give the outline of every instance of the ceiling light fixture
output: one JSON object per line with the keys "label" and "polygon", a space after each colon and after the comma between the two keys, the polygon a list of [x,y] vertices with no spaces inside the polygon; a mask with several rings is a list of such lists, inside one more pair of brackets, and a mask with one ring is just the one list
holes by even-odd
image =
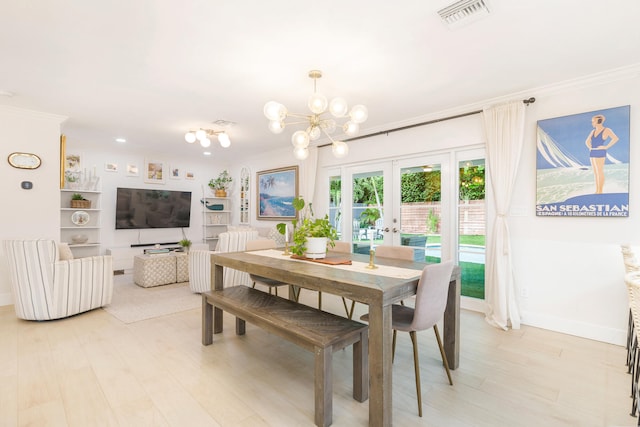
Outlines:
{"label": "ceiling light fixture", "polygon": [[210,129],[204,129],[202,128],[196,131],[190,131],[185,134],[185,141],[189,143],[193,143],[197,140],[203,148],[207,148],[211,145],[211,141],[210,137],[217,136],[218,141],[223,148],[228,148],[231,144],[230,139],[226,131],[217,131]]}
{"label": "ceiling light fixture", "polygon": [[[298,130],[292,134],[292,143],[294,147],[294,156],[300,160],[306,159],[309,154],[308,147],[310,142],[318,139],[324,133],[332,143],[332,153],[338,158],[346,156],[348,152],[348,145],[342,141],[335,140],[329,135],[337,129],[336,121],[327,115],[323,116],[328,108],[332,116],[336,118],[346,118],[347,120],[342,126],[343,133],[351,137],[357,135],[359,131],[359,125],[367,120],[368,116],[367,108],[363,105],[356,105],[349,110],[346,102],[343,98],[337,97],[328,102],[326,97],[316,91],[317,79],[322,78],[322,72],[318,70],[311,70],[308,75],[314,82],[314,93],[309,97],[308,104],[311,114],[290,113],[283,104],[271,101],[264,105],[264,114],[269,120],[268,128],[275,134],[281,134],[287,125],[303,124],[307,126],[305,130]],[[289,117],[303,120],[285,123],[285,119]]]}

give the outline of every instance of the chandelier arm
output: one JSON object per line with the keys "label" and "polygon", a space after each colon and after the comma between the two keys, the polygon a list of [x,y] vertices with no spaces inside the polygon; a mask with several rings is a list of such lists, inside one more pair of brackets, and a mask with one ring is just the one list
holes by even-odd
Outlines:
{"label": "chandelier arm", "polygon": [[336,142],[330,135],[323,127],[320,127],[320,128],[322,131],[328,138],[332,143],[334,143]]}
{"label": "chandelier arm", "polygon": [[288,117],[303,118],[309,120],[311,120],[312,119],[314,115],[297,113],[288,112],[286,116]]}
{"label": "chandelier arm", "polygon": [[295,122],[283,122],[284,124],[288,126],[289,125],[306,124],[310,124],[310,121],[299,121]]}

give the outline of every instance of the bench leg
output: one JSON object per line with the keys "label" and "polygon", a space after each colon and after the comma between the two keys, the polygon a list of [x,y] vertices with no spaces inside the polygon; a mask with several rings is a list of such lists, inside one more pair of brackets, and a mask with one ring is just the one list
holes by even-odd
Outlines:
{"label": "bench leg", "polygon": [[315,390],[315,425],[322,427],[326,427],[332,425],[332,347],[322,348],[316,347],[314,351],[315,355],[315,370],[314,374]]}
{"label": "bench leg", "polygon": [[236,317],[236,335],[244,335],[246,330],[246,322],[242,319],[238,317]]}
{"label": "bench leg", "polygon": [[363,402],[367,400],[369,396],[369,384],[368,351],[368,330],[363,332],[361,332],[359,341],[353,344],[353,398],[359,402]]}
{"label": "bench leg", "polygon": [[205,295],[202,293],[202,345],[208,345],[212,344],[213,338],[213,329],[212,325],[213,317],[213,307],[208,301]]}

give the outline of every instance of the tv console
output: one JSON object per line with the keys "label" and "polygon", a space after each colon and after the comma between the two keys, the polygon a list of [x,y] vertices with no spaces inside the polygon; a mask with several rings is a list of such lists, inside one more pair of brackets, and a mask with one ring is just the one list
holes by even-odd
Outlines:
{"label": "tv console", "polygon": [[140,247],[154,246],[158,245],[162,247],[164,246],[173,245],[177,245],[180,243],[178,242],[168,242],[166,243],[142,243],[130,244],[131,248]]}
{"label": "tv console", "polygon": [[[134,259],[135,255],[143,255],[149,249],[156,249],[156,245],[159,245],[159,249],[168,249],[171,251],[179,250],[183,249],[178,244],[178,242],[168,242],[166,243],[152,243],[148,244],[140,243],[132,244],[128,246],[109,248],[106,251],[107,254],[112,256],[114,272],[118,274],[133,273]],[[208,249],[209,245],[192,244],[192,249]]]}

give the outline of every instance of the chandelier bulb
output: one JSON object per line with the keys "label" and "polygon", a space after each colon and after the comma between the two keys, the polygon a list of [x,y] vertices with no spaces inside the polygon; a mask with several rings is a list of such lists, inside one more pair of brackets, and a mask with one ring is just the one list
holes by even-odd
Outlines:
{"label": "chandelier bulb", "polygon": [[343,126],[343,130],[345,134],[351,137],[355,136],[358,134],[359,130],[359,124],[352,121],[347,121]]}
{"label": "chandelier bulb", "polygon": [[223,148],[228,148],[231,144],[231,142],[229,136],[224,132],[222,132],[218,134],[218,140],[220,144]]}
{"label": "chandelier bulb", "polygon": [[329,105],[329,110],[334,117],[343,117],[347,115],[348,109],[347,101],[342,98],[339,97],[332,99]]}
{"label": "chandelier bulb", "polygon": [[348,154],[349,150],[348,146],[345,142],[341,141],[334,141],[332,144],[332,151],[333,155],[337,158],[342,158],[346,156]]}
{"label": "chandelier bulb", "polygon": [[211,144],[211,140],[207,137],[206,136],[201,139],[200,138],[200,143],[203,148],[206,148],[210,146]]}
{"label": "chandelier bulb", "polygon": [[200,141],[201,141],[208,136],[205,130],[201,129],[200,129],[195,132],[196,139]]}
{"label": "chandelier bulb", "polygon": [[263,111],[264,115],[271,121],[281,121],[285,119],[287,115],[287,110],[284,105],[281,104],[274,101],[270,101],[265,104]]}
{"label": "chandelier bulb", "polygon": [[282,133],[285,128],[285,124],[283,121],[277,120],[271,120],[269,123],[268,127],[271,132],[275,134],[279,134]]}
{"label": "chandelier bulb", "polygon": [[315,93],[309,97],[308,104],[308,108],[315,114],[321,114],[327,109],[328,103],[327,99],[323,95],[318,93]]}
{"label": "chandelier bulb", "polygon": [[308,147],[310,139],[309,135],[307,132],[303,131],[299,130],[301,131],[296,131],[292,136],[292,143],[294,147],[299,148],[304,148]]}
{"label": "chandelier bulb", "polygon": [[366,121],[368,117],[368,112],[367,108],[363,105],[360,104],[353,107],[350,112],[349,115],[350,116],[352,121],[356,123],[362,123]]}
{"label": "chandelier bulb", "polygon": [[190,131],[185,134],[185,141],[191,144],[192,142],[193,144],[196,140],[196,136],[194,132]]}
{"label": "chandelier bulb", "polygon": [[309,152],[308,148],[295,148],[294,151],[294,157],[299,160],[304,160],[309,157]]}
{"label": "chandelier bulb", "polygon": [[307,133],[308,133],[311,140],[314,141],[320,138],[321,134],[321,131],[319,127],[317,126],[312,126],[307,129]]}

